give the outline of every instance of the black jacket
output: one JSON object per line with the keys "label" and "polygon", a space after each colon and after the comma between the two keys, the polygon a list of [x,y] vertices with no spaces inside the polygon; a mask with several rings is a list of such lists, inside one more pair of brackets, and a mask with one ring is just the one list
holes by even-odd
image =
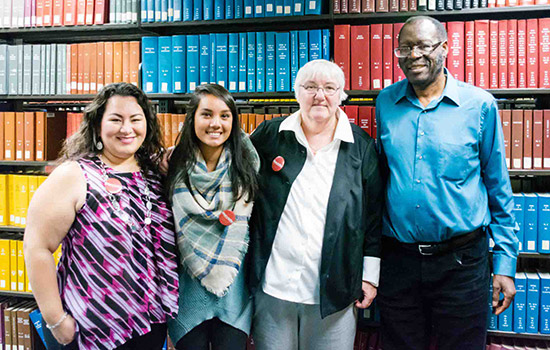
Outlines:
{"label": "black jacket", "polygon": [[[384,182],[381,177],[375,143],[362,129],[352,124],[354,143],[341,142],[328,204],[322,251],[320,274],[320,300],[321,314],[322,318],[343,309],[362,296],[363,256],[379,257]],[[279,127],[284,118],[278,118],[262,123],[250,137],[261,159],[259,178],[260,193],[255,202],[250,223],[250,237],[249,256],[251,264],[248,277],[249,286],[253,292],[259,288],[268,262],[279,222],[293,182],[301,171],[306,159],[306,149],[296,140],[294,131],[279,131]],[[285,161],[284,167],[278,172],[272,171],[272,160],[281,155]]]}

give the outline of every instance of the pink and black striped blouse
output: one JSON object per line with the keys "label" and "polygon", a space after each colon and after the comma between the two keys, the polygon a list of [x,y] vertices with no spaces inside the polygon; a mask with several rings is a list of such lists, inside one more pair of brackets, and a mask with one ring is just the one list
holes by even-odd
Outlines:
{"label": "pink and black striped blouse", "polygon": [[78,161],[87,181],[87,198],[83,207],[77,214],[72,226],[63,241],[62,256],[58,266],[58,283],[64,307],[77,321],[79,349],[114,349],[134,337],[148,333],[151,324],[166,322],[168,318],[175,318],[178,308],[178,283],[174,227],[172,213],[162,194],[162,188],[159,176],[151,173],[147,175],[152,206],[151,213],[152,222],[149,226],[143,224],[146,209],[144,195],[145,181],[141,172],[119,173],[105,166],[107,175],[121,181],[123,189],[115,195],[122,209],[138,222],[139,229],[132,230],[114,211],[103,183],[101,162],[97,157],[83,158]]}

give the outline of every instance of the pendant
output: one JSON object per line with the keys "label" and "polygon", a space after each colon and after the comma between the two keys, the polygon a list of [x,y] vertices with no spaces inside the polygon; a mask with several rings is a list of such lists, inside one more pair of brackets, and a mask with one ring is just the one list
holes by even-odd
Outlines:
{"label": "pendant", "polygon": [[150,225],[152,221],[151,218],[147,217],[144,221],[145,225]]}
{"label": "pendant", "polygon": [[114,194],[119,193],[122,189],[122,185],[120,181],[118,179],[114,178],[109,178],[104,182],[104,186],[107,191],[112,194]]}
{"label": "pendant", "polygon": [[220,223],[225,226],[228,226],[234,223],[236,219],[236,217],[233,211],[229,210],[225,210],[220,214],[219,219]]}

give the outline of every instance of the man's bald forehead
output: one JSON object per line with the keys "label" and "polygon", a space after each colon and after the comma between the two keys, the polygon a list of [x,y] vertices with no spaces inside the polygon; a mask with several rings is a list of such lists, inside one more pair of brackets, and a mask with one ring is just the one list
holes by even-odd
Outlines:
{"label": "man's bald forehead", "polygon": [[415,16],[409,18],[404,24],[400,31],[399,35],[407,28],[411,26],[418,26],[422,24],[427,23],[432,24],[435,29],[437,40],[442,41],[447,40],[447,33],[445,28],[442,23],[435,19],[431,17],[427,16]]}

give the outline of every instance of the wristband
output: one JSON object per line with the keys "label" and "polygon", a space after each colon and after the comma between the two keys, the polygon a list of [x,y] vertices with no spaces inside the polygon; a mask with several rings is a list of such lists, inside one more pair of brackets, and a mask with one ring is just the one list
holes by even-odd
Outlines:
{"label": "wristband", "polygon": [[68,314],[66,311],[65,311],[61,318],[60,318],[58,322],[53,325],[46,324],[46,326],[49,330],[53,330],[59,327],[63,321],[67,318]]}

